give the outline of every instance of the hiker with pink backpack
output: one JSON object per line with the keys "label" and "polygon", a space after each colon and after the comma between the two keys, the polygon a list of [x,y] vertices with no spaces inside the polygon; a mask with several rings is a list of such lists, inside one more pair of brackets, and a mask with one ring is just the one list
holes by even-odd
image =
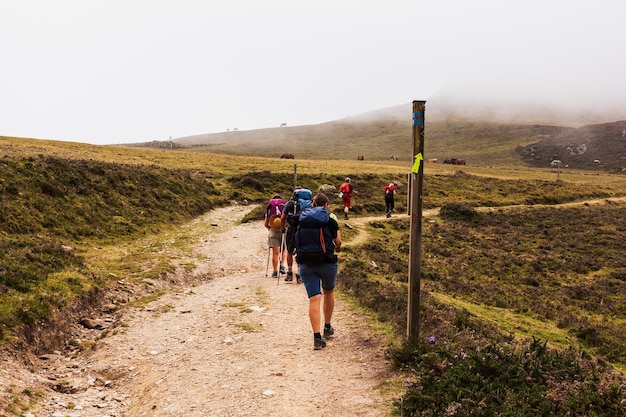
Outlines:
{"label": "hiker with pink backpack", "polygon": [[[272,278],[278,278],[280,274],[286,274],[285,262],[286,256],[284,233],[281,217],[286,203],[278,193],[269,200],[266,211],[264,223],[269,232],[268,240],[272,255],[271,257],[273,269]],[[269,251],[268,253],[268,265],[266,269],[266,277],[269,266]]]}

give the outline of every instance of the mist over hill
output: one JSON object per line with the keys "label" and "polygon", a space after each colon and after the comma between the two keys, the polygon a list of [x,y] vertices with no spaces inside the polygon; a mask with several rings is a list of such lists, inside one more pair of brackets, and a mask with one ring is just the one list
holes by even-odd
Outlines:
{"label": "mist over hill", "polygon": [[[494,166],[517,164],[548,167],[553,159],[561,159],[566,166],[581,169],[601,169],[620,172],[626,167],[626,156],[622,132],[626,127],[626,122],[618,121],[619,111],[591,111],[573,106],[557,107],[541,104],[500,100],[485,101],[465,99],[448,100],[444,95],[427,100],[425,116],[425,158],[436,158],[441,161],[447,158],[464,158],[469,164]],[[401,161],[411,161],[413,143],[412,102],[354,115],[341,119],[313,125],[289,126],[253,130],[210,133],[177,138],[171,141],[134,144],[139,146],[182,147],[207,152],[279,158],[284,153],[294,154],[296,159],[355,159],[361,155],[367,160],[389,160],[393,154]]]}
{"label": "mist over hill", "polygon": [[[549,104],[544,102],[536,102],[503,98],[499,99],[486,99],[478,97],[473,98],[468,96],[464,98],[457,96],[453,98],[444,92],[426,101],[426,121],[439,122],[449,120],[458,120],[522,124],[539,124],[575,127],[580,127],[590,124],[606,123],[626,118],[626,114],[621,107],[583,107],[574,103]],[[406,103],[359,114],[348,117],[344,120],[372,121],[379,120],[403,120],[410,123],[412,115],[412,103]]]}

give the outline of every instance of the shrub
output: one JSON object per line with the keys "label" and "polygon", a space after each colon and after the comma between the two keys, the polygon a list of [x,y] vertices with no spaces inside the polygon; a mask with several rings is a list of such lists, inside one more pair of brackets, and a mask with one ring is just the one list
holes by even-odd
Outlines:
{"label": "shrub", "polygon": [[440,212],[440,216],[444,218],[451,219],[469,219],[474,217],[478,214],[472,206],[466,203],[446,203],[441,207]]}
{"label": "shrub", "polygon": [[403,416],[559,416],[582,415],[623,416],[626,412],[623,381],[620,377],[597,364],[584,359],[572,350],[562,351],[547,349],[547,343],[534,338],[524,346],[490,343],[484,346],[459,349],[433,337],[429,337],[414,355],[413,377],[406,382],[407,392],[397,404]]}

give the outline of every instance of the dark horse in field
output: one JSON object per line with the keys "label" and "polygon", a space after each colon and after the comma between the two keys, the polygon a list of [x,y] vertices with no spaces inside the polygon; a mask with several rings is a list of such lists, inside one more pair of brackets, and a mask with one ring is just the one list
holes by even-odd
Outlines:
{"label": "dark horse in field", "polygon": [[466,161],[464,159],[452,158],[448,158],[443,161],[444,164],[461,165],[466,165]]}

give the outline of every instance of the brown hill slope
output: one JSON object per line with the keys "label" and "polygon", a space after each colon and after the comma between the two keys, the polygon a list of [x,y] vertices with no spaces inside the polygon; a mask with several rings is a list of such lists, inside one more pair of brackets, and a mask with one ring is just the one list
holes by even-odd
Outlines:
{"label": "brown hill slope", "polygon": [[[425,158],[462,158],[474,166],[498,166],[525,165],[549,167],[551,159],[571,160],[578,168],[620,170],[622,165],[620,144],[615,141],[605,141],[600,138],[619,138],[623,129],[619,122],[590,125],[606,120],[610,116],[559,110],[538,106],[517,108],[476,103],[464,105],[441,101],[435,101],[427,106],[425,134]],[[243,131],[231,131],[190,136],[176,139],[167,143],[145,143],[138,146],[188,147],[196,151],[279,158],[284,152],[294,154],[296,159],[355,159],[362,154],[366,160],[389,160],[392,155],[397,155],[400,161],[410,161],[412,157],[413,138],[411,105],[408,103],[317,125],[291,126]],[[586,140],[587,149],[594,151],[579,153],[577,160],[567,149],[570,142],[580,145]],[[575,141],[570,141],[572,132],[580,132]]]}
{"label": "brown hill slope", "polygon": [[552,160],[560,160],[564,166],[576,169],[600,169],[618,172],[626,172],[626,120],[618,122],[590,125],[577,128],[565,129],[549,137],[518,149],[523,161],[531,165],[544,167],[549,166]]}
{"label": "brown hill slope", "polygon": [[[229,132],[194,136],[175,140],[177,144],[191,147],[198,151],[279,158],[283,153],[293,153],[297,159],[355,159],[362,154],[366,160],[389,160],[392,155],[397,155],[400,161],[410,161],[412,157],[413,137],[411,120],[387,119],[349,119],[316,125]],[[535,142],[568,128],[559,126],[477,121],[453,118],[440,120],[433,119],[426,125],[425,157],[443,159],[449,157],[464,158],[474,165],[503,165],[520,164],[521,160],[515,149]]]}

